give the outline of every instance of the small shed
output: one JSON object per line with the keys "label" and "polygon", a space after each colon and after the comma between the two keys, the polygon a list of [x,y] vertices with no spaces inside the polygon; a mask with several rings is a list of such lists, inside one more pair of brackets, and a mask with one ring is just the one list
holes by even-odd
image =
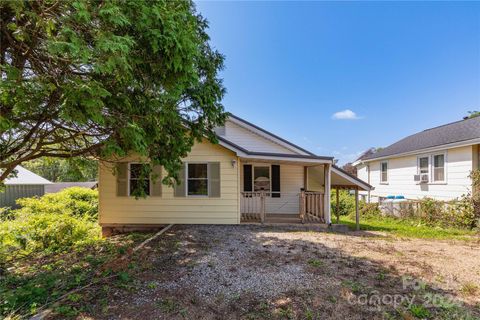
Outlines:
{"label": "small shed", "polygon": [[18,165],[15,169],[17,172],[17,176],[5,180],[5,185],[6,187],[4,191],[0,193],[0,207],[8,207],[17,208],[16,199],[37,196],[41,196],[45,194],[45,186],[51,184],[50,181]]}

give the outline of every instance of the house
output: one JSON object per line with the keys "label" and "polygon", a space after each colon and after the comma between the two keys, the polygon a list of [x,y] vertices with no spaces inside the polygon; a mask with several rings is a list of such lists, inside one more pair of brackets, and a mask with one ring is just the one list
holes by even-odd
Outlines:
{"label": "house", "polygon": [[15,169],[17,173],[16,177],[7,178],[5,181],[5,188],[4,192],[0,192],[0,208],[6,207],[17,208],[16,200],[20,198],[39,196],[44,195],[46,186],[52,183],[44,178],[18,165]]}
{"label": "house", "polygon": [[376,202],[383,199],[393,197],[409,199],[420,199],[426,197],[447,201],[460,197],[471,190],[472,181],[469,177],[471,170],[479,168],[480,117],[474,117],[428,129],[404,138],[377,152],[363,155],[354,162],[358,177],[373,186],[374,190],[359,193],[368,201]]}
{"label": "house", "polygon": [[91,189],[96,189],[97,187],[97,182],[95,181],[89,181],[87,182],[61,182],[51,183],[50,185],[46,185],[45,188],[45,193],[56,193],[61,191],[67,188],[75,187],[79,187]]}
{"label": "house", "polygon": [[[189,155],[184,160],[184,165],[180,174],[181,182],[173,188],[151,180],[139,181],[138,170],[141,165],[138,158],[133,156],[117,161],[115,169],[110,162],[102,162],[99,167],[99,215],[100,223],[106,233],[115,228],[150,226],[169,223],[186,224],[237,224],[245,222],[265,221],[270,222],[307,222],[330,223],[330,188],[341,188],[359,190],[370,190],[370,185],[335,166],[333,157],[316,155],[294,144],[234,115],[230,115],[223,127],[215,129],[220,143],[213,144],[206,140],[194,145]],[[143,184],[148,197],[137,199],[130,195],[133,185]],[[154,169],[156,175],[164,175],[163,169],[159,167]]]}

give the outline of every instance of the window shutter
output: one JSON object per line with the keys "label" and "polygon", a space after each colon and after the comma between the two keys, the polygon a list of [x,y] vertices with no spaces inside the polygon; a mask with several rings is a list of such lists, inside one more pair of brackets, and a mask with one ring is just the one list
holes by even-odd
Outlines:
{"label": "window shutter", "polygon": [[220,163],[218,162],[209,162],[208,165],[208,175],[209,193],[209,197],[220,197]]}
{"label": "window shutter", "polygon": [[243,168],[244,182],[243,191],[246,192],[251,192],[252,190],[252,165],[244,165]]}
{"label": "window shutter", "polygon": [[272,197],[277,197],[279,198],[281,196],[280,191],[280,165],[273,165],[271,166],[272,180]]}
{"label": "window shutter", "polygon": [[178,178],[179,183],[174,186],[174,196],[177,197],[184,197],[186,196],[185,177],[185,169],[186,165],[187,164],[183,163],[182,167],[178,174]]}
{"label": "window shutter", "polygon": [[150,178],[150,195],[153,196],[160,197],[162,194],[162,167],[159,165],[155,165],[153,168],[151,177]]}
{"label": "window shutter", "polygon": [[117,163],[116,167],[117,185],[117,196],[128,196],[128,164],[127,162],[123,162],[121,163]]}

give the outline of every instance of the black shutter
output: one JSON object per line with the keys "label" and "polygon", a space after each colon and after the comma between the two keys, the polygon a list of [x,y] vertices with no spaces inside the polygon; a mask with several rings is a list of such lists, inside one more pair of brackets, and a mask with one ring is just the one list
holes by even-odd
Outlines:
{"label": "black shutter", "polygon": [[279,197],[281,196],[280,191],[280,165],[273,165],[271,166],[272,180],[272,197]]}
{"label": "black shutter", "polygon": [[252,165],[245,165],[243,166],[244,186],[244,192],[249,192],[253,191],[252,188]]}

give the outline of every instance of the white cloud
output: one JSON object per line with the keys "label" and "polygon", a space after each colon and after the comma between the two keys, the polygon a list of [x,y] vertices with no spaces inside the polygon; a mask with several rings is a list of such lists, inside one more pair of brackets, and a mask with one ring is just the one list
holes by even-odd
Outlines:
{"label": "white cloud", "polygon": [[337,112],[332,115],[332,119],[337,120],[355,120],[362,119],[356,113],[349,109],[348,109],[341,111]]}

